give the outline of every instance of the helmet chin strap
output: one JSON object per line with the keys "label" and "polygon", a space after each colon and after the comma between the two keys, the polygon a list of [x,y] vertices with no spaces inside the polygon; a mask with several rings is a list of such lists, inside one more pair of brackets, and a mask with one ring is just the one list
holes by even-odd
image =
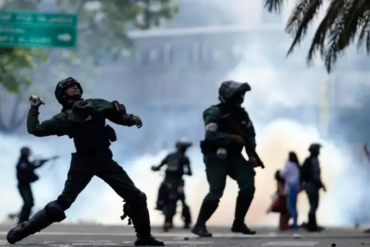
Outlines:
{"label": "helmet chin strap", "polygon": [[72,96],[69,98],[76,100],[77,100],[81,99],[82,95],[81,94],[77,94]]}
{"label": "helmet chin strap", "polygon": [[73,103],[78,100],[82,99],[82,95],[81,94],[77,94],[77,95],[70,96],[66,96],[66,94],[63,101],[66,102],[63,105],[63,107],[69,108],[72,107]]}

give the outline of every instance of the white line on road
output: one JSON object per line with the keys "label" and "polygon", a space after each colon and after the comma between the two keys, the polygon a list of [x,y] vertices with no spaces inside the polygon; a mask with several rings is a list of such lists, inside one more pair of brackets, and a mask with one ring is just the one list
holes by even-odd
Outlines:
{"label": "white line on road", "polygon": [[[340,235],[331,233],[325,234],[326,233],[314,234],[296,234],[298,233],[290,234],[265,234],[247,235],[232,233],[214,233],[212,237],[219,238],[246,238],[257,239],[261,238],[270,239],[288,238],[292,239],[311,238],[330,238],[347,237],[365,237],[364,233],[358,233],[342,234]],[[131,236],[133,237],[137,235],[133,232],[58,232],[45,231],[43,232],[39,232],[34,235],[39,236]],[[182,239],[186,237],[190,239],[199,237],[189,232],[166,232],[168,233],[160,232],[152,232],[157,237],[173,237],[182,238]],[[8,232],[0,231],[0,236],[6,236]]]}
{"label": "white line on road", "polygon": [[264,246],[314,246],[320,242],[295,242],[285,241],[283,242],[269,242],[261,245]]}
{"label": "white line on road", "polygon": [[[126,232],[117,233],[101,232],[90,233],[86,232],[50,232],[46,231],[44,232],[39,232],[34,235],[41,236],[136,236],[135,232],[130,233]],[[231,237],[246,238],[271,238],[282,237],[289,238],[294,236],[292,234],[278,235],[262,234],[250,235],[246,235],[231,233],[214,233],[212,237],[227,238]],[[189,232],[169,232],[165,233],[161,232],[156,232],[158,233],[153,232],[153,235],[160,237],[186,237],[193,238],[197,236]],[[0,232],[0,236],[5,236],[9,232]]]}

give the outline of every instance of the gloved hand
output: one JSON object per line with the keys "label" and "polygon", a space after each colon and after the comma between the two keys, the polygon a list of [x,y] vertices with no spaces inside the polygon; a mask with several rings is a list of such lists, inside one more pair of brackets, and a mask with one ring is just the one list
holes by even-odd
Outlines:
{"label": "gloved hand", "polygon": [[30,95],[29,102],[30,100],[30,105],[33,106],[39,107],[42,103],[43,105],[43,101],[39,96],[33,95],[31,97]]}
{"label": "gloved hand", "polygon": [[326,186],[323,184],[322,183],[322,188],[324,192],[327,192]]}
{"label": "gloved hand", "polygon": [[133,124],[137,126],[137,128],[141,128],[143,124],[142,125],[142,120],[137,116],[131,114],[130,113],[129,118]]}

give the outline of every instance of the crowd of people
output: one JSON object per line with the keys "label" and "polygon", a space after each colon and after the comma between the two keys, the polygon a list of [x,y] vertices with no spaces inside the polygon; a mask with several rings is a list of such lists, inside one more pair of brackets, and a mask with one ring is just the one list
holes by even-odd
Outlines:
{"label": "crowd of people", "polygon": [[[319,192],[322,188],[326,192],[326,188],[321,179],[321,172],[319,160],[321,145],[316,143],[310,145],[309,149],[310,155],[304,161],[302,166],[295,152],[289,152],[285,167],[281,170],[276,171],[275,176],[277,183],[277,190],[273,198],[273,202],[268,212],[280,213],[279,224],[279,230],[285,230],[291,229],[295,230],[302,227],[311,232],[319,232],[325,229],[318,225],[317,222],[316,213],[319,206]],[[306,193],[309,201],[310,207],[308,215],[308,222],[298,226],[298,217],[297,202],[298,194],[303,191],[307,192]],[[292,219],[292,225],[289,224],[290,219]]]}

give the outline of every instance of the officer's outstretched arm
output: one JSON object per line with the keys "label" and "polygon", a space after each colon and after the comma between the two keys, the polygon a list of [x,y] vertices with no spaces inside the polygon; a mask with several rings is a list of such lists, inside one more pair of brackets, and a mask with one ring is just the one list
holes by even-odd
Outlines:
{"label": "officer's outstretched arm", "polygon": [[114,101],[112,102],[111,103],[112,107],[106,111],[106,115],[107,119],[116,124],[130,127],[135,125],[139,128],[143,127],[142,126],[142,122],[140,118],[132,114],[128,114],[124,105],[119,103],[118,101]]}
{"label": "officer's outstretched arm", "polygon": [[215,142],[220,145],[225,145],[225,146],[229,145],[230,141],[231,141],[232,135],[225,132],[221,132],[219,129],[219,125],[221,122],[222,118],[222,114],[220,110],[216,107],[213,107],[208,109],[203,113],[203,117],[205,125],[206,137],[205,139],[208,141]]}
{"label": "officer's outstretched arm", "polygon": [[168,163],[168,156],[166,156],[157,167],[158,171],[159,170],[165,165]]}
{"label": "officer's outstretched arm", "polygon": [[27,128],[29,133],[35,136],[40,137],[44,137],[54,135],[62,136],[66,133],[63,133],[63,123],[59,120],[54,118],[44,121],[40,124],[38,118],[39,114],[38,107],[34,106],[31,106],[31,107],[28,114],[27,121]]}
{"label": "officer's outstretched arm", "polygon": [[37,160],[33,162],[33,168],[35,169],[39,168],[44,165],[48,160],[49,162],[49,159],[39,159],[41,160]]}

